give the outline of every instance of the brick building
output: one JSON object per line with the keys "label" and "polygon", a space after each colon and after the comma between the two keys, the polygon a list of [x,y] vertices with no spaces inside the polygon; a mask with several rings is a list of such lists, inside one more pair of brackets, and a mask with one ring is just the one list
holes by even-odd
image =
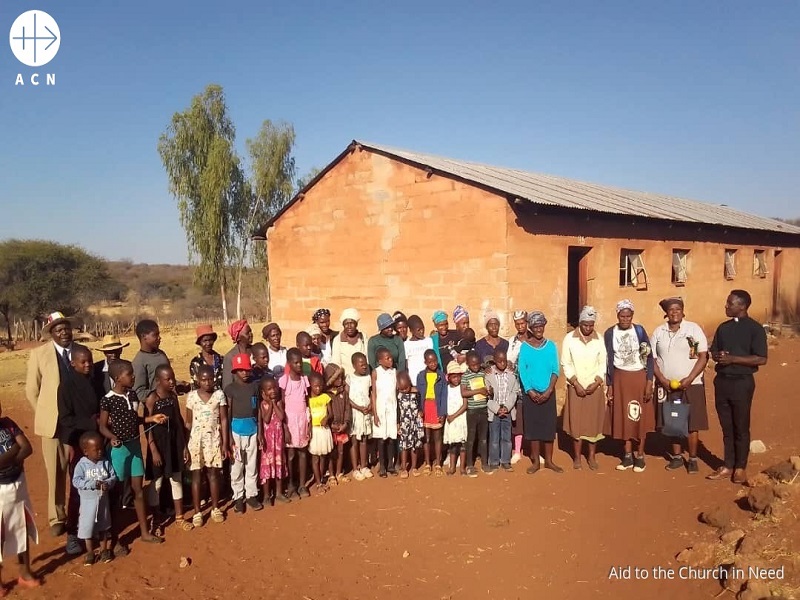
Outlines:
{"label": "brick building", "polygon": [[650,193],[634,192],[560,178],[410,152],[354,141],[254,237],[267,240],[272,315],[290,333],[306,328],[315,308],[330,307],[336,320],[344,307],[355,306],[362,312],[362,330],[372,334],[377,313],[398,310],[420,314],[427,324],[434,309],[451,310],[459,302],[469,309],[478,336],[483,335],[482,309],[489,305],[500,313],[505,334],[511,331],[510,315],[516,308],[544,310],[550,322],[549,334],[557,339],[575,319],[582,304],[589,303],[599,308],[601,328],[614,322],[614,305],[620,298],[630,298],[636,305],[636,319],[651,331],[664,317],[657,303],[663,296],[680,295],[686,300],[686,315],[711,331],[724,316],[724,300],[731,288],[746,288],[753,296],[752,316],[762,322],[796,320],[800,307],[800,228],[724,207]]}

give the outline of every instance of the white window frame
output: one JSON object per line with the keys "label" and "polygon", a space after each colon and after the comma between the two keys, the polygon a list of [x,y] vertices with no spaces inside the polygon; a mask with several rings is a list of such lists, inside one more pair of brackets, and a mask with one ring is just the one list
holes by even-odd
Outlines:
{"label": "white window frame", "polygon": [[726,249],[724,256],[724,275],[727,280],[733,280],[736,276],[736,257],[737,249]]}
{"label": "white window frame", "polygon": [[689,250],[681,249],[673,249],[672,258],[672,283],[677,286],[682,286],[686,284],[688,277],[688,262]]}
{"label": "white window frame", "polygon": [[643,259],[644,250],[626,249],[621,249],[620,271],[624,273],[624,277],[625,285],[621,287],[634,287],[638,290],[647,290],[648,286],[648,278]]}

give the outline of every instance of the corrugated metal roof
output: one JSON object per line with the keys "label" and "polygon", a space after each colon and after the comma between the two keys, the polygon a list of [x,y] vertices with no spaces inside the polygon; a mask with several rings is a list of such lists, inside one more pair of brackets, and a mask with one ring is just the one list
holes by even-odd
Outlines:
{"label": "corrugated metal roof", "polygon": [[743,212],[729,207],[653,193],[632,191],[553,176],[424,154],[361,141],[354,141],[363,147],[478,184],[533,203],[614,214],[620,214],[673,221],[709,224],[730,227],[761,230],[800,235],[800,228],[780,221]]}

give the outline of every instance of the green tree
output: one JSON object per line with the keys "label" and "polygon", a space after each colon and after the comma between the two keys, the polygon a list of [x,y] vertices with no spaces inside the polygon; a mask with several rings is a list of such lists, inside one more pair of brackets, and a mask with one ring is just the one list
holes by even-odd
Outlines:
{"label": "green tree", "polygon": [[265,246],[252,244],[252,233],[257,225],[267,220],[285,206],[292,195],[296,168],[292,152],[295,140],[295,133],[291,124],[281,123],[276,124],[266,120],[255,138],[246,140],[250,161],[251,177],[246,193],[238,197],[239,202],[234,208],[232,215],[233,243],[231,247],[231,262],[236,270],[237,284],[237,318],[241,318],[242,283],[247,264],[257,268],[266,268]]}
{"label": "green tree", "polygon": [[195,265],[194,274],[195,282],[207,288],[218,287],[221,295],[223,318],[228,321],[226,294],[226,268],[232,245],[232,219],[248,190],[235,148],[235,128],[229,116],[222,86],[211,84],[200,94],[193,98],[189,107],[182,112],[175,113],[166,131],[159,137],[158,150],[168,176],[170,192],[177,201],[182,226],[186,232],[189,248],[189,260]]}
{"label": "green tree", "polygon": [[296,184],[296,192],[298,192],[311,182],[321,171],[321,169],[317,167],[312,167],[306,174],[298,178]]}
{"label": "green tree", "polygon": [[12,239],[0,242],[0,313],[5,318],[8,337],[11,341],[11,320],[14,315],[32,320],[35,326],[41,318],[54,311],[60,311],[68,315],[78,314],[91,303],[104,297],[116,282],[110,278],[105,262],[76,246],[60,244],[48,241]]}

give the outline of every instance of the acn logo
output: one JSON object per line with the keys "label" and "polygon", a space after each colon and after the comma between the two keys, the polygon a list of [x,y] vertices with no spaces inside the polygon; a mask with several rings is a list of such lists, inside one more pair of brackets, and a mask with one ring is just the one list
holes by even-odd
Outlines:
{"label": "acn logo", "polygon": [[18,16],[12,25],[9,36],[9,42],[13,53],[20,62],[31,67],[37,67],[49,63],[56,55],[60,46],[60,30],[55,20],[46,12],[39,10],[29,10]]}

